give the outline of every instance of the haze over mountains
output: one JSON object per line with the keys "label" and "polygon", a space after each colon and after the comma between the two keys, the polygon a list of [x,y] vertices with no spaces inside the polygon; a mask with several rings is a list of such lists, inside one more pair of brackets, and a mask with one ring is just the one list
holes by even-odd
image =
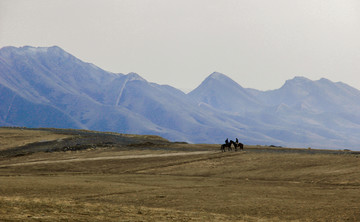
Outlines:
{"label": "haze over mountains", "polygon": [[95,65],[83,62],[58,47],[38,48],[28,46],[19,48],[5,47],[0,50],[0,125],[9,126],[76,128],[139,134],[156,134],[173,141],[184,141],[196,143],[222,143],[226,138],[233,139],[237,138],[247,144],[271,144],[283,146],[324,148],[360,150],[360,91],[350,86],[340,82],[335,83],[325,79],[313,81],[300,76],[289,80],[279,89],[268,91],[262,91],[244,88],[223,74],[215,72],[206,78],[198,87],[188,94],[170,86],[148,82],[136,73],[125,74],[116,74],[105,71]]}

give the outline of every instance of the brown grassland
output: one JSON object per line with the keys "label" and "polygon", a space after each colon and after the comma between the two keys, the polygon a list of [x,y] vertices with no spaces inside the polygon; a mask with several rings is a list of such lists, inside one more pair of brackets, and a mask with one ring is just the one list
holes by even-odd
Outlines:
{"label": "brown grassland", "polygon": [[219,145],[171,143],[158,137],[99,133],[87,131],[72,131],[48,129],[38,130],[11,128],[0,128],[0,221],[360,221],[360,156],[359,152],[304,149],[291,149],[275,147],[245,146],[244,151],[220,153]]}

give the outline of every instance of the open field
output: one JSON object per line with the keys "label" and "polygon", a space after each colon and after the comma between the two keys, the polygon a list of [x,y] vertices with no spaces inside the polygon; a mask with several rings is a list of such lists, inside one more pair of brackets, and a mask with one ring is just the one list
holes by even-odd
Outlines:
{"label": "open field", "polygon": [[85,131],[51,130],[35,130],[0,128],[0,221],[197,221],[360,221],[360,153],[345,151],[323,151],[308,149],[294,149],[245,146],[245,151],[221,153],[218,145],[172,143],[158,137],[100,133]]}

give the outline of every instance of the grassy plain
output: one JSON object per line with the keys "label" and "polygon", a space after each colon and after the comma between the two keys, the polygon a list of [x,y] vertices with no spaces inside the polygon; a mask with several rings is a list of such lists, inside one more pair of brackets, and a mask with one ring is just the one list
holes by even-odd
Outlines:
{"label": "grassy plain", "polygon": [[[6,150],[17,149],[13,156],[8,152],[0,156],[0,221],[360,221],[360,155],[356,152],[332,151],[322,151],[307,149],[294,149],[245,146],[245,151],[221,153],[218,145],[169,143],[156,138],[139,136],[132,142],[121,143],[122,139],[96,142],[102,146],[81,144],[83,135],[66,132],[40,131],[1,128],[0,132],[1,144]],[[44,151],[35,148],[37,141],[62,140],[66,138],[77,138],[74,147],[80,149],[54,150],[49,147]],[[22,147],[27,150],[21,154]],[[32,148],[37,152],[29,152]],[[154,139],[149,142],[148,138]]]}

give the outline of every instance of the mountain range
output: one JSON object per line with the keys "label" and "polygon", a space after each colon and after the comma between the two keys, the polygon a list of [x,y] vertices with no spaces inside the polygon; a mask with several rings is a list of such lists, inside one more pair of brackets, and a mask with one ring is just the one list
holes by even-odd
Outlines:
{"label": "mountain range", "polygon": [[223,143],[226,138],[233,139],[237,138],[245,144],[273,145],[295,147],[304,147],[360,150],[360,91],[344,83],[322,79],[313,81],[303,77],[297,77],[286,81],[282,88],[266,91],[244,88],[225,75],[217,72],[212,73],[195,89],[187,94],[173,87],[149,82],[136,73],[125,74],[108,72],[92,64],[84,62],[56,46],[50,47],[9,47],[0,48],[0,125],[7,126],[73,128],[136,134],[156,134],[173,141],[183,141],[193,143]]}

